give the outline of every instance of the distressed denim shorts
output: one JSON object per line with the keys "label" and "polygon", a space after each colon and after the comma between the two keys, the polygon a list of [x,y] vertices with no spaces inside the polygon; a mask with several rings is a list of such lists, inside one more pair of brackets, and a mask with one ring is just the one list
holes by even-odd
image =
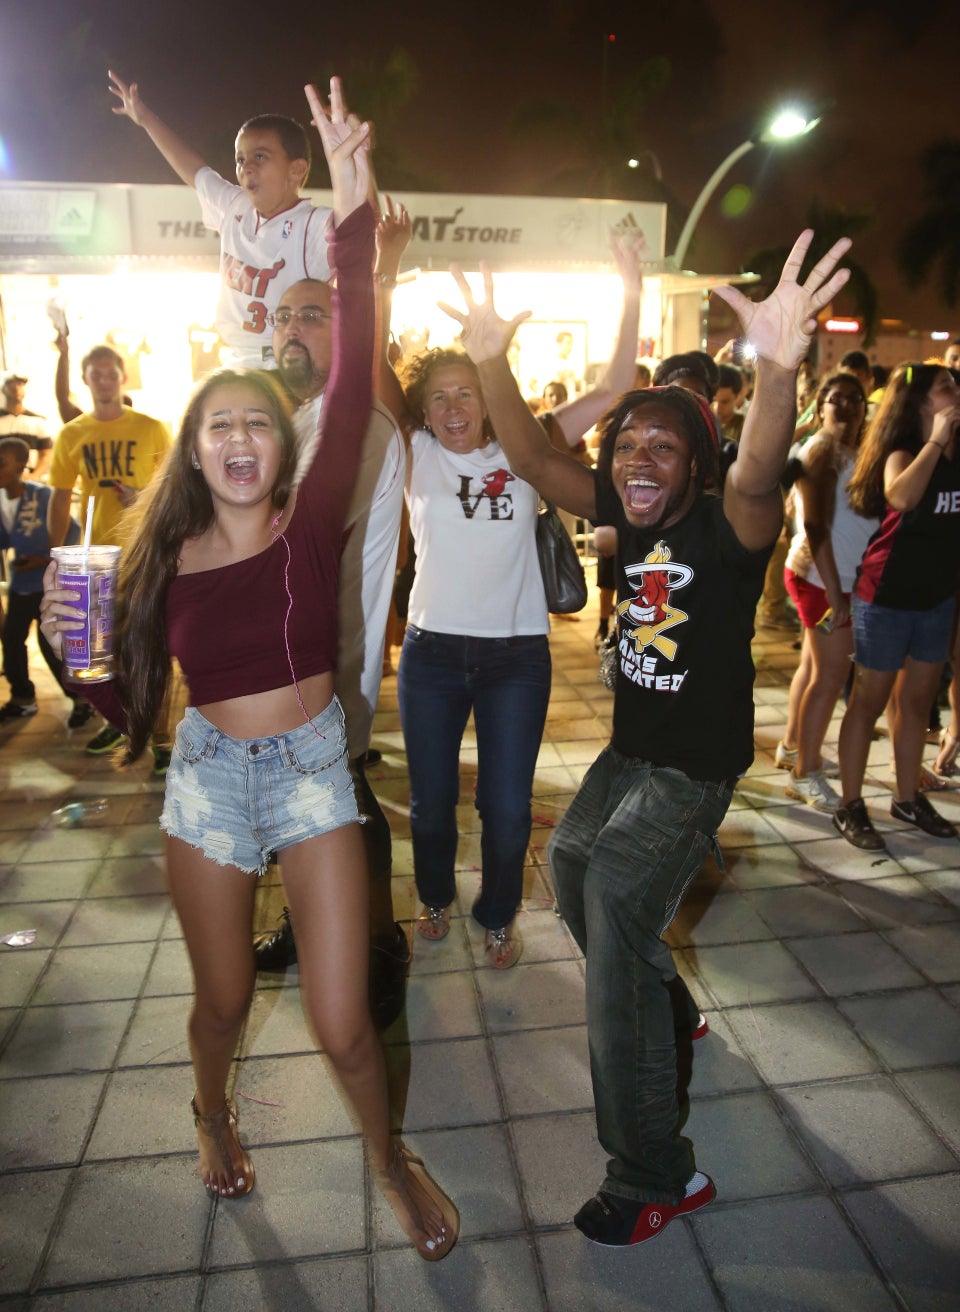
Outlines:
{"label": "distressed denim shorts", "polygon": [[343,711],[336,697],[314,720],[282,735],[238,740],[222,732],[192,707],[188,707],[176,731],[160,826],[166,833],[198,849],[215,863],[262,875],[270,854],[351,823],[361,822],[348,761]]}

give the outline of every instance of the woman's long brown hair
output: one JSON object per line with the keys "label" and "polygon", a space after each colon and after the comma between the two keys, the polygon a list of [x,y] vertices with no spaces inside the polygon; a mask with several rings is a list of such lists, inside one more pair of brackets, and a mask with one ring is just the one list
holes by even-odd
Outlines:
{"label": "woman's long brown hair", "polygon": [[879,410],[861,443],[854,471],[848,484],[847,494],[850,505],[857,513],[869,517],[883,518],[885,503],[883,477],[886,460],[893,451],[904,449],[914,455],[919,452],[923,439],[922,407],[937,377],[946,368],[941,364],[904,363],[896,368],[887,383]]}

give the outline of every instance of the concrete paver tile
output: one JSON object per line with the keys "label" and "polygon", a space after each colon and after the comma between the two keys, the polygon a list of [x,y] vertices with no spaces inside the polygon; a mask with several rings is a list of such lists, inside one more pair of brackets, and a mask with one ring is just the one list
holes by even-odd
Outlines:
{"label": "concrete paver tile", "polygon": [[593,1106],[586,1027],[582,1025],[565,1028],[528,1031],[497,1035],[492,1042],[504,1092],[508,1114],[515,1116],[589,1108]]}
{"label": "concrete paver tile", "polygon": [[106,1076],[102,1074],[86,1074],[0,1081],[0,1170],[63,1166],[78,1163]]}
{"label": "concrete paver tile", "polygon": [[923,926],[910,926],[891,931],[887,936],[887,940],[931,980],[936,983],[947,983],[960,981],[960,922]]}
{"label": "concrete paver tile", "polygon": [[3,1078],[52,1074],[67,1074],[110,1069],[134,1006],[132,1000],[127,1000],[29,1008],[4,1055],[0,1073]]}
{"label": "concrete paver tile", "polygon": [[841,1012],[848,1018],[864,1041],[878,1052],[882,1060],[894,1069],[906,1069],[958,1061],[960,1057],[960,1015],[933,989],[921,989],[860,998],[840,999],[837,1004]]}
{"label": "concrete paver tile", "polygon": [[[422,1160],[431,1176],[456,1205],[461,1217],[461,1241],[517,1231],[524,1227],[506,1125],[491,1125],[403,1135],[405,1145]],[[374,1242],[377,1249],[408,1248],[409,1242],[389,1206],[373,1187]]]}
{"label": "concrete paver tile", "polygon": [[949,1176],[880,1185],[870,1190],[850,1192],[844,1196],[844,1205],[867,1240],[911,1312],[953,1312],[957,1304],[957,1290],[960,1286],[960,1251],[957,1244],[957,1217],[960,1212],[960,1175],[955,1171]]}
{"label": "concrete paver tile", "polygon": [[724,1005],[753,1004],[816,997],[819,989],[808,978],[784,946],[775,941],[699,947],[696,952],[696,968],[718,1001]]}
{"label": "concrete paver tile", "polygon": [[805,939],[792,939],[790,949],[817,980],[827,993],[835,997],[855,993],[923,985],[923,978],[877,933],[866,932]]}
{"label": "concrete paver tile", "polygon": [[956,1160],[931,1131],[889,1079],[883,1076],[853,1081],[838,1081],[816,1086],[779,1090],[778,1097],[808,1148],[830,1182],[837,1186],[942,1172],[951,1169]]}
{"label": "concrete paver tile", "polygon": [[61,947],[56,953],[33,999],[38,1004],[63,1004],[137,997],[150,961],[150,950],[142,944],[125,944],[75,947]]}
{"label": "concrete paver tile", "polygon": [[452,1308],[490,1312],[514,1312],[521,1307],[526,1312],[545,1312],[530,1245],[524,1238],[507,1238],[477,1243],[460,1243],[446,1259],[435,1264],[425,1262],[409,1247],[377,1253],[373,1263],[376,1283],[378,1312],[448,1312]]}
{"label": "concrete paver tile", "polygon": [[[154,1158],[142,1160],[87,1165],[81,1168],[42,1277],[44,1286],[86,1283],[198,1269],[211,1202],[194,1172],[193,1158]],[[249,1200],[238,1200],[230,1205],[243,1208]]]}
{"label": "concrete paver tile", "polygon": [[251,1269],[213,1273],[207,1280],[203,1303],[204,1312],[235,1312],[239,1308],[289,1309],[335,1309],[339,1312],[365,1312],[369,1309],[367,1262],[362,1256],[310,1261],[297,1261]]}
{"label": "concrete paver tile", "polygon": [[590,1243],[576,1230],[539,1235],[536,1242],[542,1262],[549,1312],[717,1312],[720,1305],[697,1255],[688,1221],[682,1218],[674,1220],[656,1239],[628,1249],[608,1248]]}
{"label": "concrete paver tile", "polygon": [[18,1173],[0,1177],[0,1232],[3,1236],[3,1258],[0,1262],[0,1294],[11,1295],[28,1289],[70,1178],[70,1172],[65,1170]]}
{"label": "concrete paver tile", "polygon": [[599,1189],[605,1176],[606,1157],[596,1138],[596,1126],[593,1112],[524,1119],[513,1123],[520,1175],[530,1213],[536,1225],[556,1225],[569,1223],[580,1206]]}
{"label": "concrete paver tile", "polygon": [[578,964],[572,960],[526,964],[522,958],[519,964],[504,972],[491,969],[478,970],[476,977],[488,1026],[491,1032],[497,1032],[583,1023],[585,1016],[584,979]]}
{"label": "concrete paver tile", "polygon": [[399,1043],[388,1045],[386,1050],[388,1074],[395,1128],[411,1131],[447,1126],[495,1121],[501,1118],[501,1108],[486,1041],[481,1037],[441,1042],[421,1042],[411,1045]]}
{"label": "concrete paver tile", "polygon": [[813,1191],[822,1187],[820,1179],[777,1111],[769,1094],[764,1091],[702,1099],[693,1101],[682,1133],[693,1142],[698,1167],[714,1180],[718,1195],[724,1201],[785,1193]]}
{"label": "concrete paver tile", "polygon": [[833,1005],[826,1001],[732,1010],[724,1013],[739,1041],[766,1080],[773,1084],[792,1083],[870,1073],[876,1069],[876,1061]]}
{"label": "concrete paver tile", "polygon": [[897,1306],[832,1201],[824,1196],[792,1199],[766,1199],[729,1208],[707,1208],[691,1220],[702,1243],[729,1312],[835,1312],[884,1312]]}
{"label": "concrete paver tile", "polygon": [[260,1148],[255,1155],[256,1183],[254,1190],[238,1204],[229,1201],[217,1203],[208,1258],[213,1265],[223,1266],[270,1261],[363,1249],[366,1242],[363,1154],[359,1139],[330,1142]]}

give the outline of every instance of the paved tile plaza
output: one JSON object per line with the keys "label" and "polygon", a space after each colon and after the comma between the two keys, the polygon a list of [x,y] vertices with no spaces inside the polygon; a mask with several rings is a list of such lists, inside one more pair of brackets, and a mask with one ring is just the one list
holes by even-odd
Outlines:
{"label": "paved tile plaza", "polygon": [[[483,967],[481,933],[466,917],[479,876],[471,739],[463,751],[459,913],[444,943],[416,942],[406,1012],[386,1036],[397,1119],[462,1209],[462,1239],[448,1261],[421,1263],[370,1189],[358,1139],[302,1021],[294,970],[260,984],[238,1056],[235,1086],[244,1140],[255,1155],[258,1186],[247,1200],[213,1203],[196,1178],[191,1076],[184,1027],[191,982],[181,935],[164,893],[158,816],[163,786],[150,781],[148,761],[123,774],[82,752],[91,729],[71,736],[63,727],[68,707],[32,650],[42,704],[35,719],[0,729],[0,935],[35,928],[32,946],[0,948],[0,1308],[46,1312],[218,1312],[235,1309],[511,1312],[786,1310],[957,1312],[960,1293],[960,844],[927,839],[886,819],[889,743],[874,744],[869,785],[891,855],[860,854],[833,835],[828,817],[788,801],[773,759],[795,657],[788,635],[765,630],[757,643],[757,756],[721,831],[727,873],[705,867],[670,932],[679,965],[708,1017],[712,1032],[696,1045],[687,1129],[718,1190],[717,1202],[638,1249],[615,1251],[589,1245],[571,1225],[572,1214],[602,1179],[604,1159],[594,1137],[583,1003],[583,962],[553,910],[544,850],[552,827],[608,733],[611,697],[596,680],[593,602],[579,623],[555,623],[553,696],[536,785],[520,965],[502,975]],[[393,679],[385,681],[374,736],[384,761],[369,772],[394,831],[395,907],[408,928],[415,913],[403,752]],[[71,830],[50,826],[50,812],[74,796],[107,797],[108,810]],[[277,881],[264,882],[258,919],[271,925],[283,902]],[[949,793],[942,810],[960,821],[960,794]]]}

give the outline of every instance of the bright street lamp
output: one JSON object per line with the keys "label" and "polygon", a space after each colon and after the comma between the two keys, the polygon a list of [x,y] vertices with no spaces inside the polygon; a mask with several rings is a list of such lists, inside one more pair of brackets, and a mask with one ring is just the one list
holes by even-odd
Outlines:
{"label": "bright street lamp", "polygon": [[820,122],[823,110],[809,117],[796,108],[786,108],[778,113],[768,126],[740,145],[723,160],[705,184],[690,211],[673,253],[665,262],[668,269],[674,272],[682,272],[684,259],[695,228],[707,204],[721,181],[735,163],[758,144],[775,144],[807,134]]}

